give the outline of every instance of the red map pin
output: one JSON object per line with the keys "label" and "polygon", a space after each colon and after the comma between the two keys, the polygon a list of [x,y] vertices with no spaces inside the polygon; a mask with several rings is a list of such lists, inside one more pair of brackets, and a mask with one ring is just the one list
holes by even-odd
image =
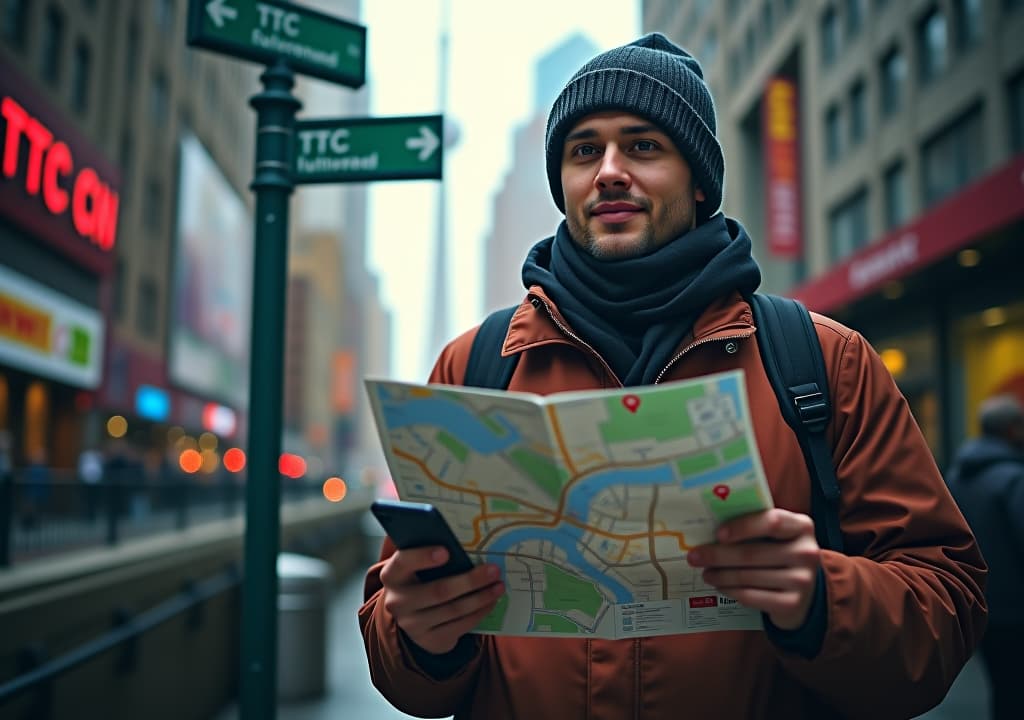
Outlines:
{"label": "red map pin", "polygon": [[621,402],[630,413],[635,413],[639,407],[641,402],[638,396],[630,394],[623,397]]}
{"label": "red map pin", "polygon": [[713,489],[713,493],[721,500],[726,500],[730,493],[730,488],[726,485],[716,485]]}

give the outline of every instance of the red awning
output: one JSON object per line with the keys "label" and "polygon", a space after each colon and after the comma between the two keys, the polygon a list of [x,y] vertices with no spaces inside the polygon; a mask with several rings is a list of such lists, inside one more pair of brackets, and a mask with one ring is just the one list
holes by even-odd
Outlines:
{"label": "red awning", "polygon": [[1019,155],[1007,164],[934,207],[911,223],[888,233],[882,240],[863,249],[809,282],[791,289],[787,294],[803,302],[808,308],[820,312],[828,312],[870,294],[884,284],[910,275],[996,230],[1024,217],[1024,155]]}

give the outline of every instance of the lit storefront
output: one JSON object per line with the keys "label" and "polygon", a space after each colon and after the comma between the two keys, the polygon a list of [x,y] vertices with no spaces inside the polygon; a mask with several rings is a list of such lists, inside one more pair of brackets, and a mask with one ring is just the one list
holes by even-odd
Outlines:
{"label": "lit storefront", "polygon": [[113,249],[117,240],[119,175],[97,150],[10,67],[5,66],[0,74],[0,429],[12,435],[15,464],[37,461],[60,467],[74,466],[83,439],[85,410],[93,406],[95,392],[101,383],[107,332],[106,320]]}
{"label": "lit storefront", "polygon": [[903,391],[940,464],[946,463],[962,440],[977,433],[976,414],[981,401],[994,394],[1012,391],[1024,401],[1024,217],[1024,155],[1018,157],[837,266],[790,293],[812,308],[833,316],[862,332],[879,351]]}

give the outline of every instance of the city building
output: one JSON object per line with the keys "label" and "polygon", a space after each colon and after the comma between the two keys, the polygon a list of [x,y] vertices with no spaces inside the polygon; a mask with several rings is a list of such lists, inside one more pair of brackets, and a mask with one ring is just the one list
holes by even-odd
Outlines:
{"label": "city building", "polygon": [[1020,0],[685,0],[643,0],[643,31],[661,31],[701,60],[717,104],[718,132],[726,156],[725,212],[740,218],[751,232],[767,290],[789,294],[861,331],[878,349],[907,398],[940,464],[949,460],[956,445],[975,430],[972,419],[982,398],[1005,390],[1024,396],[1024,296],[1018,272],[1024,261],[1024,57],[1024,3]]}
{"label": "city building", "polygon": [[[116,0],[9,0],[0,5],[0,139],[3,155],[0,177],[0,428],[13,434],[17,465],[43,455],[50,465],[73,468],[81,450],[102,446],[113,433],[154,459],[170,439],[212,434],[223,449],[246,443],[253,259],[253,196],[248,186],[253,174],[256,116],[248,101],[259,89],[260,66],[186,46],[187,0],[120,2]],[[289,343],[285,449],[315,455],[321,468],[334,470],[344,463],[338,445],[354,444],[359,374],[368,369],[364,356],[387,357],[386,350],[365,351],[365,315],[382,316],[375,280],[366,271],[366,207],[365,188],[297,188],[292,201]],[[367,94],[297,77],[295,93],[304,104],[299,117],[366,114]],[[358,20],[360,0],[318,3],[324,11]],[[389,336],[373,333],[374,342],[389,343]]]}
{"label": "city building", "polygon": [[534,77],[534,98],[530,116],[515,132],[511,161],[501,186],[493,197],[493,225],[485,242],[483,272],[484,311],[488,312],[521,302],[525,293],[518,272],[509,270],[521,267],[530,248],[538,241],[552,234],[563,217],[553,202],[545,179],[544,146],[547,115],[553,102],[576,69],[599,51],[584,35],[574,34],[550,50],[537,61]]}
{"label": "city building", "polygon": [[[195,297],[175,296],[176,237],[183,229],[178,220],[179,166],[188,164],[230,200],[239,214],[247,214],[246,180],[252,169],[253,122],[245,100],[255,86],[255,70],[189,51],[184,44],[185,2],[116,3],[109,0],[33,2],[10,0],[0,16],[0,78],[4,107],[5,171],[0,182],[0,271],[8,330],[0,334],[0,420],[15,437],[18,463],[42,453],[50,465],[72,467],[80,450],[104,442],[106,419],[115,414],[126,418],[127,437],[145,447],[160,443],[173,423],[200,432],[215,417],[223,435],[237,434],[242,407],[235,392],[221,392],[235,380],[215,385],[189,381],[195,370],[170,360],[178,322],[197,320],[202,306]],[[243,307],[237,315],[221,314],[218,323],[241,322]],[[235,326],[232,340],[237,348],[238,334],[249,332]],[[227,363],[226,372],[239,370],[237,362]]]}

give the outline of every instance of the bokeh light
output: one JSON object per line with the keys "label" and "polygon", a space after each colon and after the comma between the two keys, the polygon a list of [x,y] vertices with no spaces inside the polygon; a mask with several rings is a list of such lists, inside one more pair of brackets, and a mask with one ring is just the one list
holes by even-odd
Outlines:
{"label": "bokeh light", "polygon": [[201,471],[205,474],[213,474],[218,468],[220,464],[220,456],[215,450],[209,449],[204,449],[200,454],[202,460]]}
{"label": "bokeh light", "polygon": [[307,467],[306,461],[300,456],[290,453],[283,453],[279,459],[279,472],[287,477],[294,479],[298,479],[306,473]]}
{"label": "bokeh light", "polygon": [[205,432],[200,435],[198,442],[199,448],[204,451],[213,450],[217,449],[218,441],[217,436],[209,432]]}
{"label": "bokeh light", "polygon": [[339,477],[328,477],[323,484],[323,493],[325,498],[331,502],[339,502],[343,500],[347,492],[347,487],[344,481]]}
{"label": "bokeh light", "polygon": [[121,438],[127,433],[128,425],[126,420],[123,416],[115,415],[108,419],[107,426],[107,431],[110,436],[114,438]]}
{"label": "bokeh light", "polygon": [[177,446],[177,444],[184,435],[185,433],[183,428],[179,426],[173,426],[167,430],[167,439],[169,444],[173,446]]}
{"label": "bokeh light", "polygon": [[245,467],[246,459],[245,453],[239,448],[230,448],[225,453],[222,460],[225,468],[229,471],[235,473],[239,472]]}
{"label": "bokeh light", "polygon": [[199,471],[203,464],[203,459],[200,453],[196,449],[190,449],[183,450],[179,458],[179,464],[182,470],[187,473],[193,474]]}

